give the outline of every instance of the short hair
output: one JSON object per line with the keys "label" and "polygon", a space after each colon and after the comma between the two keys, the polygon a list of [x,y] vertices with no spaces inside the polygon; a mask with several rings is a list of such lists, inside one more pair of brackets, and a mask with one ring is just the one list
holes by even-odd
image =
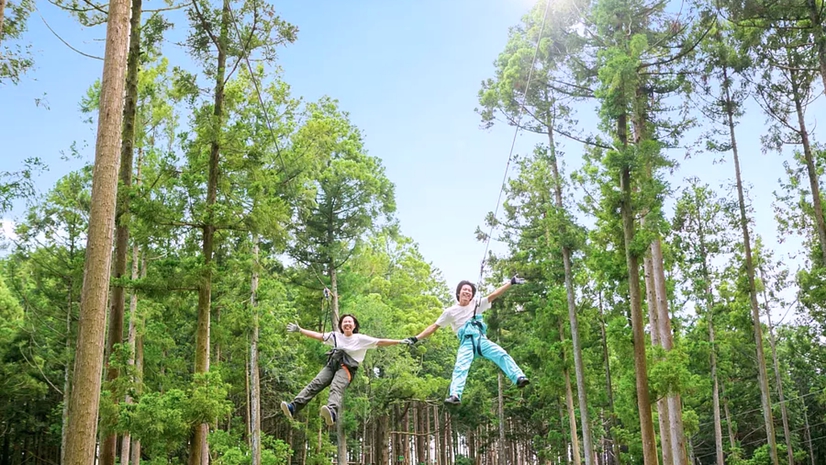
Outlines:
{"label": "short hair", "polygon": [[359,323],[357,319],[354,315],[350,314],[344,314],[340,316],[338,324],[339,331],[341,331],[342,323],[344,318],[349,317],[353,319],[354,323],[354,328],[353,333],[359,333],[359,327],[360,327]]}
{"label": "short hair", "polygon": [[457,301],[461,299],[459,299],[460,292],[462,288],[464,285],[468,285],[471,287],[472,291],[472,297],[474,297],[476,293],[476,287],[472,282],[465,280],[461,280],[456,289],[456,297]]}

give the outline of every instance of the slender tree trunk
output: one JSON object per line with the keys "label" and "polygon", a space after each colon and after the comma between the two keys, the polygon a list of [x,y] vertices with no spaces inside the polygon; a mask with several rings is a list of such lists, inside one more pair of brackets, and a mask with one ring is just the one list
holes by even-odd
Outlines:
{"label": "slender tree trunk", "polygon": [[723,395],[723,403],[724,411],[726,419],[728,433],[730,445],[730,450],[736,450],[737,444],[734,431],[734,427],[731,418],[730,412],[728,406],[728,402],[727,398]]}
{"label": "slender tree trunk", "polygon": [[[214,212],[217,197],[221,143],[221,135],[224,117],[224,86],[225,82],[228,34],[230,18],[229,0],[223,0],[219,43],[217,45],[217,65],[215,78],[212,137],[209,161],[206,205],[207,213],[206,223],[203,227],[203,241],[202,245],[203,261],[199,289],[197,328],[196,335],[195,374],[207,374],[210,369],[211,305],[212,265],[215,235]],[[209,460],[207,439],[209,423],[202,423],[194,426],[193,440],[190,445],[189,465],[207,465]]]}
{"label": "slender tree trunk", "polygon": [[[633,250],[635,234],[634,220],[631,204],[632,191],[629,167],[624,167],[621,172],[620,179],[620,186],[623,197],[621,204],[621,210],[628,275],[634,350],[634,360],[636,379],[637,402],[640,420],[644,465],[658,465],[657,449],[650,403],[647,375],[647,369],[644,326],[642,316],[638,257]],[[624,121],[620,124],[624,127]]]}
{"label": "slender tree trunk", "polygon": [[791,433],[789,423],[788,411],[783,390],[782,376],[776,350],[776,344],[774,334],[769,301],[766,289],[767,283],[765,276],[761,269],[763,284],[763,294],[768,326],[770,347],[775,375],[777,391],[779,399],[785,441],[787,449],[787,457],[789,465],[795,464]]}
{"label": "slender tree trunk", "polygon": [[[144,365],[143,336],[141,328],[136,330],[134,337],[134,367],[136,389],[136,393],[140,394],[142,390],[143,370]],[[131,465],[140,465],[141,451],[141,443],[139,439],[132,439],[131,448]],[[140,273],[141,280],[145,278],[147,274],[147,260],[145,252],[141,258]],[[132,301],[129,306],[134,304],[134,308],[137,309],[137,295],[133,294]],[[139,320],[142,328],[144,319],[142,316]]]}
{"label": "slender tree trunk", "polygon": [[258,355],[259,331],[259,313],[257,301],[257,291],[259,283],[259,242],[258,235],[254,233],[252,238],[253,246],[253,268],[251,282],[251,289],[250,306],[252,313],[253,326],[251,334],[250,355],[250,369],[249,373],[250,385],[250,418],[251,440],[251,465],[261,465],[261,430],[260,385]]}
{"label": "slender tree trunk", "polygon": [[[571,257],[572,253],[569,247],[563,246],[562,251],[569,322],[570,326],[574,360],[574,364],[580,412],[585,461],[585,465],[592,465],[592,457],[594,449],[591,436],[587,397],[587,389],[585,385],[585,371],[582,353],[573,281],[572,261]],[[549,148],[551,156],[551,165],[554,181],[556,206],[560,214],[564,211],[564,206],[562,192],[562,180],[559,172],[555,147],[553,125],[549,123],[548,128]],[[567,224],[563,222],[562,232],[563,236],[567,229]]]}
{"label": "slender tree trunk", "polygon": [[815,465],[816,462],[812,442],[810,426],[808,416],[807,408],[804,398],[803,402],[804,428],[805,440],[808,446],[809,457],[810,461],[810,465]]}
{"label": "slender tree trunk", "polygon": [[[116,281],[122,279],[127,274],[127,258],[129,246],[129,220],[130,210],[129,201],[131,193],[138,91],[138,68],[140,57],[140,32],[142,0],[132,0],[130,26],[129,51],[127,59],[126,84],[120,160],[120,181],[115,222],[115,240],[113,277]],[[107,344],[105,360],[106,380],[111,383],[119,377],[119,369],[110,365],[111,358],[117,345],[123,343],[123,335],[125,300],[125,287],[117,281],[112,291]],[[109,433],[100,443],[100,465],[115,465],[117,433]],[[110,388],[113,402],[117,403],[119,395],[113,383]]]}
{"label": "slender tree trunk", "polygon": [[[647,301],[649,313],[649,318],[650,334],[652,346],[662,347],[659,329],[659,316],[657,300],[657,294],[654,273],[655,275],[652,257],[649,255],[644,258],[644,265]],[[670,424],[670,416],[669,405],[665,397],[657,399],[658,420],[660,431],[662,457],[663,459],[663,465],[673,465],[673,448],[671,443]]]}
{"label": "slender tree trunk", "polygon": [[503,382],[503,378],[501,370],[498,375],[498,414],[499,420],[498,424],[499,428],[499,438],[498,451],[499,461],[501,464],[505,464],[506,450],[506,445],[504,409],[504,398],[503,393],[504,389]]}
{"label": "slender tree trunk", "polygon": [[758,381],[760,385],[762,408],[767,439],[769,446],[772,465],[779,465],[774,429],[769,386],[763,346],[762,328],[759,316],[759,310],[755,282],[755,272],[753,263],[744,196],[740,168],[739,157],[734,128],[733,101],[731,97],[728,82],[727,68],[723,68],[726,111],[735,170],[740,214],[740,224],[743,234],[746,270],[748,279],[758,370]]}
{"label": "slender tree trunk", "polygon": [[711,282],[711,275],[708,265],[708,253],[705,241],[705,234],[702,220],[700,219],[701,206],[699,200],[695,198],[695,206],[697,213],[695,220],[698,234],[700,249],[700,255],[702,258],[702,270],[703,278],[706,284],[705,290],[706,310],[707,321],[709,333],[710,359],[712,383],[712,393],[715,439],[716,465],[725,465],[725,458],[723,446],[722,427],[718,376],[717,371],[717,362],[713,316],[714,312],[714,299]]}
{"label": "slender tree trunk", "polygon": [[603,308],[601,290],[598,295],[598,301],[600,316],[600,324],[601,338],[606,377],[606,388],[609,407],[609,414],[608,433],[611,443],[611,450],[608,463],[612,465],[620,463],[619,446],[611,430],[615,424],[616,420],[615,414],[611,372],[610,367],[610,363],[605,326],[605,318]]}
{"label": "slender tree trunk", "polygon": [[[133,289],[130,296],[129,324],[128,331],[127,342],[129,349],[128,366],[133,367],[132,382],[136,383],[137,379],[134,373],[136,358],[136,339],[138,327],[138,317],[137,310],[138,296],[137,291]],[[122,436],[121,455],[121,465],[130,465],[132,438],[128,431]],[[133,239],[132,252],[131,278],[134,283],[139,277],[139,264],[141,260],[138,244]],[[140,186],[143,159],[142,150],[139,150],[136,171],[135,184]],[[133,404],[133,398],[127,393],[124,400],[128,404]],[[141,273],[146,274],[145,262]]]}
{"label": "slender tree trunk", "polygon": [[[562,348],[562,360],[565,367],[563,370],[563,376],[565,384],[565,396],[568,421],[568,425],[571,437],[571,454],[573,457],[573,465],[581,465],[581,460],[577,429],[576,414],[574,406],[572,386],[569,371],[567,367],[567,358],[565,350]],[[559,332],[560,340],[564,348],[564,326],[561,318],[559,321]]]}
{"label": "slender tree trunk", "polygon": [[87,240],[73,385],[70,400],[67,445],[64,465],[86,465],[95,462],[96,431],[103,363],[106,322],[106,310],[110,278],[119,162],[120,134],[123,117],[123,101],[129,32],[129,2],[121,0],[110,0],[102,81],[101,86],[95,159]]}
{"label": "slender tree trunk", "polygon": [[[654,280],[657,298],[658,320],[658,327],[660,334],[660,343],[666,352],[673,350],[673,337],[668,306],[668,301],[664,268],[664,260],[660,237],[653,241],[651,246]],[[670,441],[672,449],[672,457],[674,465],[686,465],[687,461],[684,429],[682,417],[682,406],[679,392],[668,393],[667,397],[669,420],[669,431],[671,435]]]}
{"label": "slender tree trunk", "polygon": [[[64,374],[64,379],[61,441],[60,464],[66,464],[65,455],[67,447],[69,412],[69,400],[71,396],[72,364],[71,365],[72,328],[72,317],[74,301],[74,281],[70,278],[67,286],[68,290],[68,294],[66,314],[66,337],[65,344],[66,364]],[[74,250],[72,250],[69,255],[74,257]],[[5,437],[8,441],[9,434]]]}

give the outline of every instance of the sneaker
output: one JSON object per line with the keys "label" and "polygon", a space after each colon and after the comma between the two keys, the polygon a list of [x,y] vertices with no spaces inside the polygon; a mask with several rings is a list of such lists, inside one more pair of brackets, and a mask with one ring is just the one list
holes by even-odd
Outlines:
{"label": "sneaker", "polygon": [[454,405],[460,405],[461,402],[457,395],[451,395],[443,401],[445,404]]}
{"label": "sneaker", "polygon": [[528,378],[523,376],[518,378],[516,384],[517,388],[523,388],[529,384],[530,382]]}
{"label": "sneaker", "polygon": [[293,419],[294,414],[295,410],[294,406],[290,403],[283,401],[282,401],[280,405],[283,412],[288,418]]}
{"label": "sneaker", "polygon": [[321,407],[320,415],[324,419],[327,426],[333,426],[336,422],[336,414],[334,410],[325,405]]}

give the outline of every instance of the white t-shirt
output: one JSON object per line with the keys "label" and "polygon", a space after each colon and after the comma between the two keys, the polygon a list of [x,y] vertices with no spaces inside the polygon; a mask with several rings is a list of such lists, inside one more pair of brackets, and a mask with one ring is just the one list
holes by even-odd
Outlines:
{"label": "white t-shirt", "polygon": [[[443,327],[449,324],[455,334],[469,320],[473,317],[475,306],[476,308],[476,301],[474,298],[468,305],[462,306],[457,303],[453,307],[446,308],[434,324]],[[475,313],[479,315],[491,307],[491,305],[487,297],[483,297]]]}
{"label": "white t-shirt", "polygon": [[340,332],[329,332],[323,334],[324,343],[344,351],[358,363],[362,363],[365,357],[367,349],[376,348],[379,339],[369,336],[357,333],[349,337]]}

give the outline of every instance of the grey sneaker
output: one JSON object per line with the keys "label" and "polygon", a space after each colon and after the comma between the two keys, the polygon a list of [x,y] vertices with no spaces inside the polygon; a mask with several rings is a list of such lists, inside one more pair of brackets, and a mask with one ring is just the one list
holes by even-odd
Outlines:
{"label": "grey sneaker", "polygon": [[335,425],[336,421],[336,414],[334,410],[325,405],[321,407],[320,415],[324,419],[327,426],[331,426]]}
{"label": "grey sneaker", "polygon": [[293,419],[294,419],[295,408],[292,404],[284,401],[282,401],[280,405],[283,412],[288,418]]}
{"label": "grey sneaker", "polygon": [[451,405],[460,405],[461,401],[458,397],[454,395],[450,395],[449,397],[444,400],[444,403]]}

